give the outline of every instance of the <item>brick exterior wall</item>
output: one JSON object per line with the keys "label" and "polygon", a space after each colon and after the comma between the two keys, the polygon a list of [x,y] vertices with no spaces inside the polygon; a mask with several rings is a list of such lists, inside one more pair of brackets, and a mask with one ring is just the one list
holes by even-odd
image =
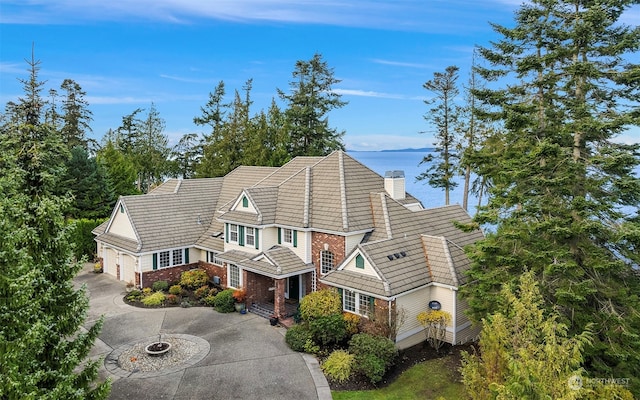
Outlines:
{"label": "brick exterior wall", "polygon": [[283,318],[286,313],[285,304],[285,293],[286,279],[275,279],[275,283],[274,306],[274,314],[279,318]]}
{"label": "brick exterior wall", "polygon": [[[182,272],[199,267],[199,263],[188,264],[179,266],[148,271],[142,273],[143,277],[143,287],[152,287],[153,283],[157,281],[166,281],[170,284],[175,282],[179,282]],[[136,273],[136,286],[141,286],[139,281],[140,277],[139,273]]]}
{"label": "brick exterior wall", "polygon": [[226,288],[227,284],[227,270],[226,266],[221,266],[216,264],[204,262],[205,261],[199,261],[198,264],[199,267],[205,270],[211,279],[215,276],[220,277],[220,285]]}
{"label": "brick exterior wall", "polygon": [[[316,273],[319,280],[321,276],[321,264],[320,253],[325,250],[325,244],[328,244],[328,251],[331,251],[334,255],[334,266],[336,267],[344,260],[346,255],[345,252],[346,242],[345,237],[337,235],[316,232],[312,232],[312,242],[311,246],[312,256],[312,261],[316,268]],[[328,287],[330,286],[323,284],[318,280],[317,285],[317,291]],[[309,280],[309,287],[311,287],[311,283]]]}
{"label": "brick exterior wall", "polygon": [[247,271],[242,271],[246,274],[244,283],[247,294],[247,304],[258,303],[269,303],[274,302],[274,298],[275,290],[269,290],[269,288],[275,287],[274,279],[266,276],[259,275],[255,273]]}

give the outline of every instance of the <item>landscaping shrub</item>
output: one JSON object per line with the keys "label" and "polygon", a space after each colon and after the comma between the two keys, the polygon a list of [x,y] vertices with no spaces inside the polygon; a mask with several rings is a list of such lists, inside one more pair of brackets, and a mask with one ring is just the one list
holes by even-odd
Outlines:
{"label": "landscaping shrub", "polygon": [[165,295],[162,291],[158,291],[142,299],[142,303],[146,306],[157,306],[162,304],[165,300]]}
{"label": "landscaping shrub", "polygon": [[153,292],[152,288],[150,288],[146,287],[148,288],[143,288],[142,293],[144,297],[146,297],[152,294]]}
{"label": "landscaping shrub", "polygon": [[312,319],[308,321],[309,330],[310,330],[316,343],[320,343],[324,346],[339,342],[344,339],[347,335],[344,318],[342,314],[332,314],[334,315],[325,316]]}
{"label": "landscaping shrub", "polygon": [[385,337],[375,336],[365,333],[361,333],[353,336],[349,343],[349,352],[354,355],[356,371],[363,373],[373,383],[379,382],[388,368],[392,365],[397,355],[397,350],[393,341]]}
{"label": "landscaping shrub", "polygon": [[287,330],[285,336],[285,340],[288,345],[292,350],[300,352],[304,352],[307,341],[313,342],[313,335],[305,324],[299,324],[293,326]]}
{"label": "landscaping shrub", "polygon": [[174,295],[179,296],[182,294],[182,287],[179,285],[174,285],[169,288],[169,293]]}
{"label": "landscaping shrub", "polygon": [[126,299],[129,301],[136,301],[140,300],[143,296],[143,294],[140,290],[134,289],[136,290],[132,290],[128,295],[127,293]]}
{"label": "landscaping shrub", "polygon": [[233,289],[225,289],[217,294],[215,297],[214,304],[216,310],[220,312],[225,313],[234,312],[235,310],[233,294]]}
{"label": "landscaping shrub", "polygon": [[159,281],[157,281],[152,284],[152,290],[155,292],[159,291],[163,291],[163,292],[167,290],[169,286],[167,281],[161,280]]}
{"label": "landscaping shrub", "polygon": [[300,315],[303,320],[308,321],[312,319],[338,314],[342,315],[342,303],[339,293],[333,289],[323,289],[304,296],[300,303]]}
{"label": "landscaping shrub", "polygon": [[210,290],[208,286],[205,285],[200,287],[194,291],[194,296],[197,298],[195,299],[200,299],[208,295]]}
{"label": "landscaping shrub", "polygon": [[166,302],[170,304],[176,304],[179,302],[179,298],[177,295],[173,294],[168,294],[166,297]]}
{"label": "landscaping shrub", "polygon": [[208,295],[202,299],[202,301],[205,305],[213,307],[214,305],[215,307],[215,295]]}
{"label": "landscaping shrub", "polygon": [[204,286],[208,282],[209,278],[205,270],[199,269],[192,269],[194,270],[185,271],[181,274],[180,285],[187,288],[194,289]]}
{"label": "landscaping shrub", "polygon": [[208,296],[209,296],[213,297],[219,293],[219,290],[216,288],[211,288],[209,291]]}
{"label": "landscaping shrub", "polygon": [[334,350],[322,364],[321,367],[325,374],[332,379],[338,382],[343,382],[351,377],[355,358],[352,354],[345,350]]}
{"label": "landscaping shrub", "polygon": [[311,354],[316,354],[320,353],[320,346],[313,341],[313,339],[309,338],[311,339],[307,339],[304,345],[304,352]]}

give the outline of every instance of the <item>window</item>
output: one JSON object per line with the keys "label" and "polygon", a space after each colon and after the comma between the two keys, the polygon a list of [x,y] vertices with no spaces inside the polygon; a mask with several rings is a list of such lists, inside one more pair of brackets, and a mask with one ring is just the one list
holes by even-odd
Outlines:
{"label": "window", "polygon": [[251,227],[246,227],[245,230],[245,242],[247,246],[254,246],[255,244],[255,229]]}
{"label": "window", "polygon": [[162,268],[170,266],[170,251],[164,251],[159,253],[159,267]]}
{"label": "window", "polygon": [[293,238],[292,229],[288,229],[284,228],[282,230],[282,242],[288,244],[292,244],[293,242]]}
{"label": "window", "polygon": [[217,255],[220,253],[213,251],[208,251],[207,254],[207,262],[219,265],[222,265],[222,261],[217,259]]}
{"label": "window", "polygon": [[171,253],[173,253],[173,258],[172,256],[173,261],[172,265],[178,265],[183,264],[183,254],[182,250],[175,250]]}
{"label": "window", "polygon": [[171,266],[181,265],[188,262],[188,255],[185,260],[185,249],[174,249],[176,250],[164,251],[154,254],[154,270],[157,256],[157,266],[160,268],[173,267]]}
{"label": "window", "polygon": [[229,224],[229,231],[230,235],[229,240],[231,242],[238,242],[238,225],[234,224]]}
{"label": "window", "polygon": [[370,316],[373,312],[373,298],[367,295],[357,293],[353,291],[347,290],[343,290],[343,309],[347,311],[365,316]]}
{"label": "window", "polygon": [[363,269],[364,267],[364,257],[363,259],[362,255],[358,254],[355,259],[355,262],[356,268],[360,268]]}
{"label": "window", "polygon": [[329,272],[334,269],[334,255],[332,252],[328,251],[321,251],[320,255],[321,267],[321,274],[325,274]]}
{"label": "window", "polygon": [[120,213],[124,213],[124,208],[122,204],[121,205],[120,203],[119,208]]}
{"label": "window", "polygon": [[244,208],[248,208],[248,199],[244,196],[243,195],[242,202],[242,207]]}
{"label": "window", "polygon": [[355,292],[347,290],[344,290],[344,309],[345,311],[356,312],[356,296]]}
{"label": "window", "polygon": [[236,288],[240,288],[240,277],[239,268],[238,266],[233,264],[229,264],[228,282],[228,286]]}

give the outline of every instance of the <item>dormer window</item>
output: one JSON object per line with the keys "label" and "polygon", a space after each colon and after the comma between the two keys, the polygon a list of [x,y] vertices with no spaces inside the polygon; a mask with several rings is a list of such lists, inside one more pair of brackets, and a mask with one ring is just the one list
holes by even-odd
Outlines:
{"label": "dormer window", "polygon": [[362,255],[358,254],[355,259],[355,264],[356,268],[364,269],[364,257],[363,259]]}
{"label": "dormer window", "polygon": [[243,196],[242,199],[242,207],[244,208],[248,208],[248,200],[246,196]]}

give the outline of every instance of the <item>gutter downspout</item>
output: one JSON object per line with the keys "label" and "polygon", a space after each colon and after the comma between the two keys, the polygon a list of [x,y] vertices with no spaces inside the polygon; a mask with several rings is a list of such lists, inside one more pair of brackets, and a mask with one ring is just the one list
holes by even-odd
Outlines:
{"label": "gutter downspout", "polygon": [[457,298],[456,294],[457,292],[455,290],[451,289],[451,291],[453,295],[453,310],[452,321],[453,329],[452,340],[454,347],[457,343],[457,323],[456,325],[457,317]]}
{"label": "gutter downspout", "polygon": [[140,260],[138,255],[138,257],[136,257],[136,265],[138,268],[140,279],[140,289],[144,288],[143,287],[143,277]]}

